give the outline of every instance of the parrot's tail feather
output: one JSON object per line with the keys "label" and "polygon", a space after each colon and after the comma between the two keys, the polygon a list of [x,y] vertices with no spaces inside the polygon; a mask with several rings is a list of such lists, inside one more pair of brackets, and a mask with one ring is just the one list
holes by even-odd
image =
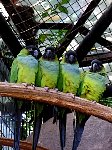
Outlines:
{"label": "parrot's tail feather", "polygon": [[74,136],[73,145],[72,150],[77,150],[77,148],[81,140],[82,135],[84,130],[84,126],[77,125],[75,129]]}
{"label": "parrot's tail feather", "polygon": [[41,128],[42,122],[42,115],[39,115],[39,116],[35,118],[34,129],[33,137],[33,141],[32,150],[36,150],[36,149],[38,142]]}
{"label": "parrot's tail feather", "polygon": [[20,133],[21,127],[22,117],[22,113],[21,109],[17,108],[18,106],[16,108],[15,119],[15,123],[14,136],[14,150],[20,150],[20,145],[19,147],[20,141]]}
{"label": "parrot's tail feather", "polygon": [[53,112],[53,118],[54,116],[53,120],[53,124],[56,123],[57,125],[58,115],[58,108],[55,106],[54,105]]}
{"label": "parrot's tail feather", "polygon": [[[88,120],[90,116],[88,115],[80,114],[82,113],[79,114],[77,111],[76,114],[76,120],[74,124],[72,125],[75,126],[74,129],[74,137],[72,150],[77,150],[78,147],[81,140],[85,125],[86,121]],[[80,116],[81,115],[82,116],[83,115],[83,117],[81,120]],[[75,125],[76,123],[76,127]]]}
{"label": "parrot's tail feather", "polygon": [[59,126],[60,136],[60,140],[61,150],[63,150],[65,146],[66,142],[66,125],[67,115],[65,112],[62,117],[59,117]]}

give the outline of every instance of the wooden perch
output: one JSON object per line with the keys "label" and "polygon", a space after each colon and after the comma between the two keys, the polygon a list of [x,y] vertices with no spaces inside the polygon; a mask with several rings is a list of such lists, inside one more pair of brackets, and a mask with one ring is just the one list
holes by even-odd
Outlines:
{"label": "wooden perch", "polygon": [[89,101],[85,99],[77,97],[73,95],[55,91],[56,90],[50,90],[46,91],[46,89],[38,87],[26,86],[24,85],[26,84],[16,84],[12,83],[0,82],[0,95],[2,96],[6,96],[15,98],[19,98],[18,101],[19,99],[26,100],[35,101],[45,103],[52,105],[54,105],[67,108],[74,110],[80,111],[80,112],[95,116],[107,121],[112,122],[112,108],[105,106],[102,105],[95,102]]}
{"label": "wooden perch", "polygon": [[[12,139],[11,139],[0,137],[0,145],[3,146],[1,145],[13,147],[14,140]],[[28,142],[24,141],[20,141],[20,150],[31,150],[32,148],[32,144]],[[37,146],[36,150],[49,150],[46,148],[44,148],[40,146]]]}

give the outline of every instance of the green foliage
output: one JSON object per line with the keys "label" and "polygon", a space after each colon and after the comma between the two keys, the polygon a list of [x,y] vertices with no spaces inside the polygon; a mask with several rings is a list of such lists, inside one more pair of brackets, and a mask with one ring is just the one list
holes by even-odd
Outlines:
{"label": "green foliage", "polygon": [[[33,130],[33,122],[31,121],[33,116],[34,119],[34,109],[31,109],[31,110],[24,112],[24,117],[22,122],[21,131],[21,140],[25,140],[31,133]],[[32,105],[33,107],[33,104]]]}
{"label": "green foliage", "polygon": [[68,14],[68,11],[66,7],[62,5],[69,3],[71,1],[69,0],[61,0],[61,1],[57,3],[53,6],[52,6],[44,11],[42,14],[42,18],[49,16],[53,14],[57,15],[59,13],[63,13]]}
{"label": "green foliage", "polygon": [[103,105],[107,106],[112,107],[112,97],[107,97],[109,98],[105,98],[101,99],[99,103],[101,103]]}
{"label": "green foliage", "polygon": [[70,2],[70,0],[61,0],[61,4],[66,4]]}
{"label": "green foliage", "polygon": [[0,55],[3,60],[5,64],[8,68],[9,70],[10,68],[14,58],[11,52],[4,42],[2,42],[0,46]]}
{"label": "green foliage", "polygon": [[37,39],[38,43],[39,44],[43,44],[41,43],[45,42],[46,39],[50,36],[52,35],[50,34],[46,34],[48,33],[44,34],[42,34],[44,33],[40,34],[38,40]]}
{"label": "green foliage", "polygon": [[[47,31],[47,33],[43,33],[43,31],[39,36],[39,37],[36,42],[39,44],[37,45],[41,45],[42,43],[42,46],[38,46],[41,47],[45,47],[47,45],[48,47],[48,45],[56,47],[54,46],[58,45],[62,40],[62,39],[66,33],[68,31],[66,30],[52,30],[52,33],[51,31]],[[43,45],[44,43],[46,45]]]}
{"label": "green foliage", "polygon": [[66,7],[59,5],[58,8],[60,11],[61,12],[68,14],[68,11]]}
{"label": "green foliage", "polygon": [[49,16],[48,10],[42,13],[42,18],[44,18],[48,16]]}
{"label": "green foliage", "polygon": [[[61,42],[61,40],[64,36],[67,31],[68,30],[51,30],[51,32],[44,33],[40,31],[41,32],[37,40],[38,45],[46,43],[48,44],[48,41],[50,41],[50,46],[52,42],[52,46],[55,46]],[[64,5],[69,3],[71,1],[69,0],[62,0],[58,2],[53,6],[51,6],[47,9],[41,14],[42,20],[44,20],[42,19],[49,17],[47,18],[51,17],[51,22],[53,22],[53,21],[52,17],[55,16],[57,16],[61,13],[68,14],[68,10],[67,9]],[[40,46],[38,47],[44,47],[42,46],[44,45]]]}

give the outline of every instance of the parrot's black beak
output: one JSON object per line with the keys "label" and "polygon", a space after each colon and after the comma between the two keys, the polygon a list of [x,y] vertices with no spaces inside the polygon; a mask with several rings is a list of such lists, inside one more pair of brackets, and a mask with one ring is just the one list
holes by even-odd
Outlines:
{"label": "parrot's black beak", "polygon": [[100,72],[102,70],[103,66],[102,62],[96,59],[95,59],[91,62],[91,66],[90,71],[93,72]]}
{"label": "parrot's black beak", "polygon": [[47,50],[45,53],[44,58],[50,60],[54,60],[55,58],[55,53],[51,51],[53,50]]}
{"label": "parrot's black beak", "polygon": [[92,70],[93,72],[97,72],[101,70],[101,66],[100,66],[96,63],[95,62],[92,66]]}
{"label": "parrot's black beak", "polygon": [[48,58],[50,57],[52,53],[51,50],[47,50],[46,55],[47,59]]}
{"label": "parrot's black beak", "polygon": [[34,50],[34,54],[35,58],[38,58],[39,54],[38,50]]}
{"label": "parrot's black beak", "polygon": [[69,63],[71,64],[75,63],[75,59],[74,55],[69,55]]}

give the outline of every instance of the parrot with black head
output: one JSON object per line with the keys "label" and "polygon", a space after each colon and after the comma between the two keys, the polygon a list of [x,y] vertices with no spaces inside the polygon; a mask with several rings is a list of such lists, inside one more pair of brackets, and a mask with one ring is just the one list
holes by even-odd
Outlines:
{"label": "parrot with black head", "polygon": [[[36,85],[36,83],[35,83],[38,73],[38,60],[37,60],[31,55],[30,54],[29,50],[25,48],[23,48],[14,60],[11,67],[10,80],[11,83],[26,83],[27,86],[27,84]],[[22,110],[23,104],[24,102],[17,99],[12,99],[14,100],[15,108],[15,121],[14,138],[14,148],[15,150],[19,150],[20,148],[19,143],[20,145],[20,133],[22,118]]]}
{"label": "parrot with black head", "polygon": [[[103,94],[106,89],[106,74],[105,69],[101,61],[94,59],[91,63],[91,65],[90,70],[83,73],[82,73],[80,85],[78,91],[78,96],[80,96],[82,98],[86,98],[86,99],[91,101],[95,101],[99,103],[100,99],[102,99]],[[82,135],[84,130],[84,127],[86,122],[90,116],[86,114],[79,112],[76,111],[76,124],[74,128],[74,137],[73,146],[72,150],[76,150],[81,140]]]}
{"label": "parrot with black head", "polygon": [[[77,94],[77,91],[79,87],[80,80],[81,74],[79,69],[79,65],[77,60],[77,56],[75,52],[75,51],[70,50],[66,52],[65,55],[63,55],[62,61],[60,63],[60,71],[58,87],[59,90],[65,93],[71,93],[75,95]],[[63,150],[65,146],[66,140],[66,126],[67,114],[68,110],[63,108],[58,108],[59,114],[59,123],[60,139],[61,149]]]}
{"label": "parrot with black head", "polygon": [[[45,50],[45,51],[39,62],[39,68],[38,77],[37,82],[38,80],[38,86],[43,87],[45,87],[46,90],[50,89],[54,89],[57,88],[58,79],[59,75],[59,62],[56,55],[55,50],[55,48],[53,47],[47,47]],[[47,105],[38,103],[35,103],[35,119],[34,126],[33,139],[33,143],[32,150],[36,150],[36,149],[38,142],[40,132],[41,128],[42,121],[44,108],[48,106]]]}

